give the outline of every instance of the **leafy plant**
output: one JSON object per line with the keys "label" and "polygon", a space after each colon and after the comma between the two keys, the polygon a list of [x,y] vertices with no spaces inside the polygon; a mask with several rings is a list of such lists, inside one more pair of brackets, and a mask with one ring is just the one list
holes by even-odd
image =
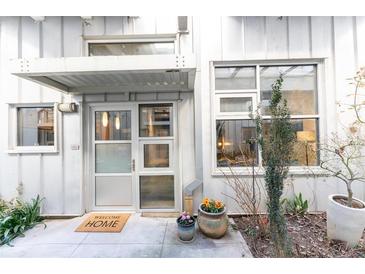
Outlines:
{"label": "leafy plant", "polygon": [[202,202],[202,206],[201,207],[203,211],[210,213],[218,213],[223,211],[225,206],[221,201],[207,198],[204,198]]}
{"label": "leafy plant", "polygon": [[299,195],[294,195],[296,196],[292,199],[289,199],[285,198],[284,200],[285,208],[286,212],[290,214],[303,216],[308,210],[308,202],[307,200],[303,200],[302,193],[299,193]]}
{"label": "leafy plant", "polygon": [[37,224],[41,223],[43,219],[40,215],[40,208],[42,200],[38,195],[36,198],[31,200],[31,202],[23,202],[17,199],[8,209],[4,211],[0,214],[0,245],[8,244],[14,239],[19,236],[24,236],[24,232],[29,229],[34,227]]}
{"label": "leafy plant", "polygon": [[195,221],[194,217],[189,215],[188,213],[184,211],[178,218],[178,223],[183,226],[188,226],[192,225]]}
{"label": "leafy plant", "polygon": [[8,209],[8,203],[5,201],[1,199],[0,200],[0,215]]}
{"label": "leafy plant", "polygon": [[274,243],[277,257],[288,257],[292,256],[292,251],[291,242],[288,235],[285,218],[281,208],[281,203],[280,199],[282,195],[283,191],[284,180],[287,176],[289,167],[291,160],[295,138],[294,132],[290,123],[290,115],[286,100],[283,99],[281,90],[283,81],[282,75],[272,84],[272,95],[269,108],[271,116],[270,123],[266,123],[265,137],[263,131],[264,122],[258,113],[256,120],[258,140],[262,151],[265,173],[265,180],[268,199],[267,205],[268,207],[269,219],[271,238]]}

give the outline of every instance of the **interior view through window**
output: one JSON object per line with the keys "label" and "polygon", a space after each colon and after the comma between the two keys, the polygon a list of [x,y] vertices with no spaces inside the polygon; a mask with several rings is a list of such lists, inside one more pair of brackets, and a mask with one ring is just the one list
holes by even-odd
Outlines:
{"label": "interior view through window", "polygon": [[[294,149],[294,154],[291,165],[296,166],[316,166],[319,161],[317,147],[319,136],[319,119],[317,103],[317,65],[291,65],[279,66],[259,65],[261,66],[237,67],[215,67],[215,88],[214,95],[217,102],[215,111],[216,129],[216,157],[217,167],[239,166],[262,165],[258,152],[258,146],[255,141],[256,135],[255,123],[251,114],[255,109],[252,102],[256,99],[264,119],[263,132],[265,139],[270,123],[270,116],[269,107],[271,96],[271,86],[281,74],[283,78],[282,94],[287,101],[291,116],[291,122],[296,138]],[[255,77],[258,72],[260,77]]]}
{"label": "interior view through window", "polygon": [[89,43],[89,56],[104,56],[117,55],[115,56],[124,55],[152,55],[175,54],[175,47],[174,42],[125,42],[123,43]]}
{"label": "interior view through window", "polygon": [[54,112],[53,107],[18,107],[17,110],[17,146],[54,146]]}

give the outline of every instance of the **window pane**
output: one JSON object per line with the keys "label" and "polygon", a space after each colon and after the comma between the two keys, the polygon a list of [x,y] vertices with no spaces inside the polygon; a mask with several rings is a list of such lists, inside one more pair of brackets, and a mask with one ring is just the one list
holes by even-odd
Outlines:
{"label": "window pane", "polygon": [[231,98],[220,98],[220,112],[248,112],[252,111],[252,98],[250,97],[233,97]]}
{"label": "window pane", "polygon": [[145,209],[162,208],[174,208],[174,176],[170,175],[164,176],[140,176],[140,204],[141,208]]}
{"label": "window pane", "polygon": [[95,111],[95,140],[131,140],[131,115],[130,111]]}
{"label": "window pane", "polygon": [[217,167],[238,166],[250,166],[252,163],[257,164],[257,144],[251,140],[256,138],[256,128],[254,120],[216,120],[217,150]]}
{"label": "window pane", "polygon": [[149,105],[140,105],[139,110],[139,121],[140,121],[139,125],[140,129],[139,132],[141,137],[161,137],[172,136],[172,129],[173,131],[172,122],[172,104],[151,104]]}
{"label": "window pane", "polygon": [[144,144],[144,167],[147,168],[169,167],[169,145],[167,144]]}
{"label": "window pane", "polygon": [[316,85],[317,74],[315,65],[305,65],[299,66],[293,65],[295,66],[262,66],[260,72],[261,101],[262,109],[264,115],[270,115],[268,107],[271,99],[271,86],[278,78],[282,73],[284,81],[282,89],[283,97],[287,100],[291,115],[304,115],[317,114],[317,83]]}
{"label": "window pane", "polygon": [[89,44],[89,56],[107,56],[114,55],[118,56],[123,55],[152,55],[171,54],[175,54],[175,49],[174,42],[141,42],[137,43],[95,43]]}
{"label": "window pane", "polygon": [[250,89],[255,89],[256,87],[255,67],[215,67],[215,90],[229,90]]}
{"label": "window pane", "polygon": [[96,144],[95,155],[95,162],[96,168],[95,166],[96,173],[131,173],[131,144]]}
{"label": "window pane", "polygon": [[17,121],[18,125],[17,130],[17,146],[54,146],[54,112],[53,107],[33,108],[23,107],[17,109]]}
{"label": "window pane", "polygon": [[[293,156],[291,166],[314,166],[319,164],[319,155],[317,150],[318,144],[318,119],[292,119],[291,123],[295,132],[296,140],[294,147]],[[269,120],[265,120],[263,124],[263,130],[264,138],[267,139],[270,122]]]}

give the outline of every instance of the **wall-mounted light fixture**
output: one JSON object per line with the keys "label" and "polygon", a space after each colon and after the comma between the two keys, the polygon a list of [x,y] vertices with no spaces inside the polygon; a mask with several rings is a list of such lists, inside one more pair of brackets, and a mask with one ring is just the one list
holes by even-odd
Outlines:
{"label": "wall-mounted light fixture", "polygon": [[58,105],[57,103],[57,108],[60,112],[71,113],[77,112],[77,104],[75,103],[59,103]]}

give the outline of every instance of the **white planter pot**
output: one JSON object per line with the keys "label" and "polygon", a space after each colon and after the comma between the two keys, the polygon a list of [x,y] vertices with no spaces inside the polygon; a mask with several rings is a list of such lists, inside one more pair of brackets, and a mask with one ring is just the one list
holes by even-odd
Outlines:
{"label": "white planter pot", "polygon": [[[361,209],[357,208],[351,208],[340,204],[334,200],[335,197],[339,197],[346,198],[347,196],[340,194],[334,194],[328,196],[327,220],[327,235],[329,239],[341,240],[347,242],[347,245],[351,247],[355,246],[361,238],[365,227],[365,207]],[[357,201],[365,206],[365,204],[363,201],[353,198],[353,200]]]}

